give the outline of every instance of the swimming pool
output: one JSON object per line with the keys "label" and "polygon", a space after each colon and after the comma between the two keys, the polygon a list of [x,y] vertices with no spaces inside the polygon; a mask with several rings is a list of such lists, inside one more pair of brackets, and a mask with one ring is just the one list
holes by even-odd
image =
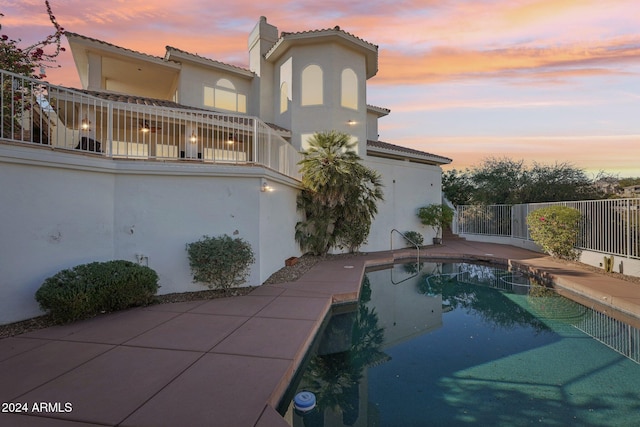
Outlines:
{"label": "swimming pool", "polygon": [[523,426],[527,425],[640,426],[640,331],[614,318],[558,295],[549,289],[529,282],[526,278],[494,266],[463,263],[424,262],[396,265],[366,272],[359,304],[338,307],[291,394],[303,390],[314,392],[318,406],[304,415],[285,403],[281,409],[292,426],[435,426],[478,425]]}

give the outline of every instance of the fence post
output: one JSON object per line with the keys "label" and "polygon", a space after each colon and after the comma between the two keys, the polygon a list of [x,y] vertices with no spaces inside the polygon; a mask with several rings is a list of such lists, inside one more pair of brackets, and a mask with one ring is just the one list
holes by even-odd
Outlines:
{"label": "fence post", "polygon": [[253,154],[253,162],[255,163],[259,163],[258,160],[258,146],[259,142],[258,131],[258,125],[257,120],[253,119],[253,131],[254,135]]}
{"label": "fence post", "polygon": [[113,157],[113,105],[109,101],[107,109],[107,129],[108,151],[108,157]]}
{"label": "fence post", "polygon": [[632,253],[631,230],[631,199],[627,199],[626,208],[626,234],[627,248],[626,252],[627,258],[630,258]]}

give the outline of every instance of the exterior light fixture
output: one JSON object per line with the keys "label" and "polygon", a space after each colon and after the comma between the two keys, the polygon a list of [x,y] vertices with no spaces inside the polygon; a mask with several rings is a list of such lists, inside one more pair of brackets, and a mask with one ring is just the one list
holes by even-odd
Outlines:
{"label": "exterior light fixture", "polygon": [[194,130],[193,132],[192,130],[192,133],[189,139],[190,142],[192,143],[196,143],[197,141],[197,137]]}
{"label": "exterior light fixture", "polygon": [[356,121],[352,119],[348,120],[347,124],[350,126],[352,126],[356,124]]}
{"label": "exterior light fixture", "polygon": [[261,192],[272,192],[274,191],[273,187],[269,186],[267,181],[266,179],[262,179],[261,184]]}
{"label": "exterior light fixture", "polygon": [[90,131],[91,129],[91,123],[89,119],[85,117],[85,118],[82,119],[81,124],[81,129],[84,131]]}
{"label": "exterior light fixture", "polygon": [[238,138],[237,134],[229,134],[229,136],[226,142],[229,145],[233,145],[236,141]]}
{"label": "exterior light fixture", "polygon": [[141,121],[140,126],[140,131],[144,133],[146,133],[150,132],[151,129],[149,125],[148,121],[144,120],[145,121]]}

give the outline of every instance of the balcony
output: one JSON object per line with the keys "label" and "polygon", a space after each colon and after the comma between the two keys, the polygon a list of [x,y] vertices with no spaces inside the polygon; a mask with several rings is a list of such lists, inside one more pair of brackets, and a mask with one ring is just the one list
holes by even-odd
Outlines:
{"label": "balcony", "polygon": [[256,117],[221,113],[182,106],[173,102],[68,89],[0,70],[0,94],[1,118],[0,139],[18,143],[47,146],[52,149],[117,159],[168,161],[232,165],[256,165],[265,167],[300,181],[298,162],[301,157],[297,150],[271,127]]}

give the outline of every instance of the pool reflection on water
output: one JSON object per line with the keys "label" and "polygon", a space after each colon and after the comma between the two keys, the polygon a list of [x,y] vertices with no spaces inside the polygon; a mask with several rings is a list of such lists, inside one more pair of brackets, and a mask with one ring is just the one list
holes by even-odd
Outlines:
{"label": "pool reflection on water", "polygon": [[424,262],[394,265],[383,269],[367,270],[359,304],[339,308],[329,322],[295,389],[311,391],[316,394],[317,408],[303,416],[284,403],[282,411],[292,427],[487,425],[511,426],[530,425],[640,426],[640,330],[564,297],[519,275],[494,266],[477,264]]}

